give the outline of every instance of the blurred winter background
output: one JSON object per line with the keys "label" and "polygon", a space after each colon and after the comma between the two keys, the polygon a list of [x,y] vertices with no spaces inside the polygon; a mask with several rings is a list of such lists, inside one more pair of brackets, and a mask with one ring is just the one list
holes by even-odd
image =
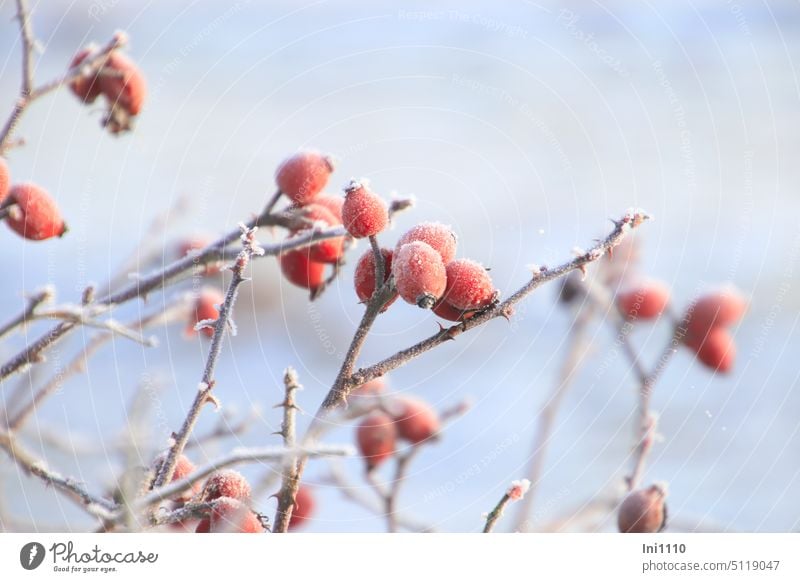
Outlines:
{"label": "blurred winter background", "polygon": [[[134,133],[116,139],[100,130],[100,110],[83,107],[65,90],[36,103],[18,129],[28,144],[8,154],[15,181],[34,179],[55,194],[72,229],[63,239],[34,244],[2,231],[0,303],[4,320],[21,309],[24,294],[50,282],[64,301],[75,301],[86,284],[105,281],[135,248],[153,219],[185,194],[191,203],[153,243],[168,245],[183,234],[222,233],[260,209],[272,190],[275,164],[298,147],[311,146],[339,155],[332,190],[352,176],[368,176],[379,193],[417,196],[417,205],[383,238],[390,243],[417,220],[439,220],[453,225],[461,237],[460,254],[490,265],[497,285],[507,294],[525,281],[530,263],[555,264],[603,233],[630,206],[642,206],[657,218],[640,232],[645,272],[670,283],[679,308],[706,285],[732,280],[751,299],[751,309],[735,332],[739,353],[733,374],[717,377],[680,352],[654,394],[662,434],[644,478],[670,482],[670,514],[710,529],[785,532],[798,529],[800,484],[798,282],[800,195],[800,84],[795,66],[800,49],[800,8],[795,1],[689,0],[653,3],[616,1],[466,2],[268,2],[78,0],[68,3],[33,2],[35,29],[43,50],[35,69],[39,82],[61,74],[77,48],[92,40],[103,44],[118,27],[131,33],[130,51],[149,79],[150,95]],[[497,320],[391,374],[391,389],[423,396],[440,410],[471,396],[475,407],[414,462],[399,508],[448,531],[476,531],[511,479],[523,476],[538,411],[556,378],[572,316],[554,303],[553,285],[532,296],[511,325]],[[241,334],[225,347],[218,371],[218,396],[235,420],[256,405],[261,413],[246,434],[191,451],[198,462],[239,444],[276,444],[282,370],[292,364],[305,387],[299,402],[310,413],[330,385],[361,312],[351,286],[352,262],[334,288],[316,303],[283,281],[272,259],[260,261],[235,313]],[[157,330],[161,347],[147,350],[126,340],[115,341],[92,360],[86,372],[66,382],[31,421],[21,437],[53,467],[98,491],[112,485],[121,463],[111,443],[125,432],[133,393],[144,385],[153,401],[153,434],[141,462],[178,427],[195,392],[207,343],[183,339],[180,325]],[[636,389],[620,356],[600,375],[614,334],[598,325],[595,346],[559,416],[532,524],[539,527],[619,484],[628,466]],[[0,494],[5,512],[30,529],[84,529],[92,525],[78,508],[35,479],[21,475],[4,454],[0,463]],[[307,474],[320,499],[312,531],[382,531],[383,520],[352,504],[325,483],[326,463],[312,463]],[[380,319],[361,361],[368,364],[435,331],[435,318],[399,303]],[[10,112],[18,89],[20,48],[12,1],[0,3],[0,106]],[[18,386],[38,385],[73,356],[93,334],[83,329],[52,353],[48,363],[1,386],[4,399]],[[650,361],[656,359],[669,332],[664,326],[644,326],[634,336]],[[1,344],[4,360],[45,329],[37,325]],[[368,494],[358,458],[344,462],[352,483]],[[221,416],[206,409],[198,433],[212,429]],[[148,309],[142,302],[119,311],[124,321]],[[331,433],[330,442],[352,442],[352,427]],[[271,516],[275,501],[263,496],[255,506]],[[255,481],[265,467],[243,469]]]}

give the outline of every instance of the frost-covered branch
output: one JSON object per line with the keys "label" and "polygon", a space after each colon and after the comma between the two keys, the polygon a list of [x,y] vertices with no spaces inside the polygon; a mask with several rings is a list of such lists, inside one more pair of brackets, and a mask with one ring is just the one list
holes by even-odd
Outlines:
{"label": "frost-covered branch", "polygon": [[[296,483],[298,462],[296,456],[285,460],[282,469],[282,481],[280,490],[277,495],[278,502],[273,529],[274,533],[285,533],[288,529],[295,503],[295,498],[298,487]],[[284,376],[285,398],[279,406],[283,408],[283,419],[280,433],[283,438],[284,446],[289,449],[294,448],[296,443],[296,413],[298,408],[296,403],[295,394],[300,387],[296,371],[290,367],[286,369]]]}

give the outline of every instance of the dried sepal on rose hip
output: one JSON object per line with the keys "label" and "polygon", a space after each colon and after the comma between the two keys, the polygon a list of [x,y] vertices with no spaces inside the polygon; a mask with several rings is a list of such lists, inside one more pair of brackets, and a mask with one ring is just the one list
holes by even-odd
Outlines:
{"label": "dried sepal on rose hip", "polygon": [[264,529],[260,519],[246,504],[239,500],[223,497],[216,500],[210,516],[200,521],[194,533],[263,533]]}
{"label": "dried sepal on rose hip", "polygon": [[[361,302],[366,302],[370,300],[375,290],[375,255],[371,247],[361,256],[356,266],[354,276],[354,284],[357,296]],[[393,251],[386,249],[381,249],[381,254],[384,261],[384,283],[390,279],[393,259]],[[391,304],[398,298],[396,293],[384,305],[381,312],[386,311]]]}
{"label": "dried sepal on rose hip", "polygon": [[685,345],[695,352],[698,360],[711,370],[722,373],[727,373],[732,369],[735,361],[736,353],[735,341],[727,329],[720,327],[716,327],[711,329],[705,337],[690,335],[686,337],[684,341]]}
{"label": "dried sepal on rose hip", "polygon": [[[336,237],[320,241],[308,247],[308,254],[311,261],[322,263],[337,263],[344,253],[344,237]],[[335,216],[333,212],[324,206],[315,202],[304,207],[304,218],[313,223],[320,223],[326,227],[332,227],[341,225],[341,220]],[[304,229],[293,230],[290,234],[294,235],[304,231],[312,227],[310,226]]]}
{"label": "dried sepal on rose hip", "polygon": [[0,204],[4,201],[8,194],[10,189],[10,171],[6,161],[3,157],[0,157]]}
{"label": "dried sepal on rose hip", "polygon": [[489,306],[497,297],[497,293],[487,269],[475,261],[468,259],[458,259],[447,263],[446,268],[446,274],[447,282],[443,300],[451,306],[462,311],[478,310]]}
{"label": "dried sepal on rose hip", "polygon": [[249,483],[242,474],[234,470],[226,469],[215,472],[206,480],[201,493],[200,500],[206,502],[211,501],[221,497],[225,497],[247,502],[251,496],[251,487]]}
{"label": "dried sepal on rose hip", "polygon": [[[219,308],[225,300],[224,294],[220,291],[212,287],[205,287],[200,290],[195,300],[188,324],[185,331],[186,337],[193,337],[199,331],[209,338],[213,337],[214,331],[214,327],[213,323],[219,318]],[[202,322],[206,322],[198,331],[197,326]]]}
{"label": "dried sepal on rose hip", "polygon": [[618,512],[618,530],[623,533],[656,533],[661,531],[666,527],[667,517],[667,510],[665,502],[666,496],[666,490],[664,486],[656,484],[646,489],[636,490],[628,494],[620,506]]}
{"label": "dried sepal on rose hip", "polygon": [[345,188],[345,198],[342,210],[342,217],[344,225],[350,235],[357,239],[376,235],[384,230],[388,224],[388,209],[384,201],[369,188],[365,181],[352,180]]}
{"label": "dried sepal on rose hip", "polygon": [[427,244],[419,240],[402,246],[393,257],[392,271],[398,293],[407,302],[425,309],[431,309],[438,300],[442,298],[447,285],[446,269],[439,253]]}
{"label": "dried sepal on rose hip", "polygon": [[647,320],[654,319],[660,316],[670,303],[670,289],[661,281],[642,281],[618,293],[616,297],[617,306],[622,315],[630,319],[640,319]]}
{"label": "dried sepal on rose hip", "polygon": [[359,452],[365,461],[367,471],[371,471],[395,454],[397,434],[397,429],[393,419],[383,412],[377,411],[365,417],[360,424],[357,430],[356,436]]}
{"label": "dried sepal on rose hip", "polygon": [[6,219],[8,226],[18,234],[26,239],[39,241],[63,236],[67,229],[55,200],[41,187],[32,183],[22,183],[12,187],[2,205],[7,208],[8,215]]}
{"label": "dried sepal on rose hip", "polygon": [[317,291],[323,284],[325,280],[325,264],[311,260],[308,249],[305,248],[296,250],[289,251],[280,255],[279,260],[281,270],[285,278],[291,283],[295,285],[309,290],[313,293]]}
{"label": "dried sepal on rose hip", "polygon": [[[169,483],[175,482],[185,478],[195,471],[196,467],[185,455],[180,455],[177,459],[173,475]],[[193,498],[200,488],[200,484],[195,482],[192,487],[182,492],[171,498],[174,502],[187,502]],[[169,453],[165,452],[158,455],[153,461],[151,466],[153,476],[157,475],[160,471],[164,463],[167,459]]]}
{"label": "dried sepal on rose hip", "polygon": [[334,169],[334,163],[331,157],[316,151],[307,150],[297,152],[282,162],[276,171],[275,178],[279,191],[285,195],[297,205],[303,206],[315,200],[320,194],[326,185]]}
{"label": "dried sepal on rose hip", "polygon": [[425,222],[414,226],[403,235],[398,241],[395,249],[398,250],[404,245],[412,242],[419,241],[426,243],[439,253],[445,265],[452,261],[455,257],[457,248],[457,237],[450,227],[439,223],[431,222]]}
{"label": "dried sepal on rose hip", "polygon": [[432,407],[420,399],[409,397],[397,397],[387,404],[387,410],[394,420],[399,438],[406,440],[413,444],[421,443],[436,437],[441,428],[441,423],[438,415]]}
{"label": "dried sepal on rose hip", "polygon": [[315,511],[316,503],[312,490],[307,485],[301,485],[298,490],[296,495],[291,517],[287,528],[291,531],[295,531],[307,523],[312,517]]}

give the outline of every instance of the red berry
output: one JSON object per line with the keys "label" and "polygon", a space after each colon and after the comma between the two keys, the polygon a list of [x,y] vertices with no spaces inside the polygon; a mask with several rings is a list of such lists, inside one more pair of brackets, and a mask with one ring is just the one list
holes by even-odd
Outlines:
{"label": "red berry", "polygon": [[282,272],[288,281],[297,286],[311,290],[313,292],[317,290],[324,282],[325,264],[310,260],[308,248],[304,248],[287,252],[281,255],[279,259]]}
{"label": "red berry", "polygon": [[44,189],[32,183],[22,183],[11,188],[6,204],[14,203],[16,206],[10,209],[7,219],[8,226],[25,238],[32,240],[42,240],[62,236],[67,230],[56,203]]}
{"label": "red berry", "polygon": [[[177,246],[177,256],[179,259],[185,257],[191,253],[196,253],[202,251],[213,242],[209,237],[201,235],[196,235],[185,239],[179,242]],[[210,263],[205,265],[202,274],[208,276],[217,275],[221,270],[220,263]]]}
{"label": "red berry", "polygon": [[102,70],[98,73],[96,83],[109,104],[109,112],[104,122],[105,126],[113,133],[129,130],[131,126],[131,119],[140,113],[147,93],[145,77],[134,62],[129,57],[118,51],[112,51],[102,66]]}
{"label": "red berry", "polygon": [[[365,302],[371,298],[375,290],[375,263],[373,250],[370,247],[362,256],[357,263],[354,275],[355,290],[360,301]],[[384,283],[388,280],[391,274],[393,255],[393,251],[386,249],[380,249],[384,260]],[[397,299],[396,293],[383,307],[382,312],[386,311],[391,304]]]}
{"label": "red berry", "polygon": [[446,267],[447,284],[444,297],[446,302],[457,309],[466,310],[475,310],[483,308],[491,304],[497,294],[488,272],[483,266],[476,262],[468,259],[458,259],[448,263]]}
{"label": "red berry", "polygon": [[317,197],[314,201],[314,203],[326,207],[337,219],[337,224],[342,224],[342,210],[344,202],[344,198],[340,196],[328,195],[324,194]]}
{"label": "red berry", "polygon": [[343,222],[348,232],[355,238],[364,238],[375,235],[384,230],[388,223],[388,212],[387,207],[383,200],[369,189],[364,183],[354,180],[345,187],[346,195],[342,210]]}
{"label": "red berry", "polygon": [[263,533],[264,529],[257,515],[250,510],[247,505],[236,499],[222,497],[217,500],[209,518],[202,520],[198,525],[195,533]]}
{"label": "red berry", "polygon": [[[69,85],[70,90],[81,100],[85,103],[92,104],[101,93],[100,85],[97,81],[97,74],[91,74],[87,76],[83,75],[78,77],[72,81]],[[70,68],[74,68],[80,65],[91,55],[95,52],[95,47],[88,46],[77,53],[70,64]]]}
{"label": "red berry", "polygon": [[[338,237],[334,238],[326,239],[308,247],[308,251],[310,259],[315,262],[326,263],[337,263],[344,252],[344,237]],[[305,218],[314,223],[321,222],[327,227],[339,226],[341,222],[327,207],[314,203],[304,207],[305,214]],[[292,231],[293,235],[302,231]]]}
{"label": "red berry", "polygon": [[0,157],[0,203],[2,203],[8,194],[10,186],[10,172],[7,163],[4,158]]}
{"label": "red berry", "polygon": [[419,241],[426,243],[440,254],[445,265],[452,261],[455,257],[457,246],[457,237],[450,227],[444,225],[439,223],[426,222],[414,226],[401,237],[396,246],[396,250],[404,245],[412,242]]}
{"label": "red berry", "polygon": [[295,502],[290,520],[288,526],[289,530],[295,530],[304,525],[306,521],[312,517],[315,509],[315,500],[311,490],[308,486],[301,485],[298,490],[295,498]]}
{"label": "red berry", "polygon": [[283,161],[276,171],[275,177],[279,190],[298,205],[305,205],[316,199],[327,183],[331,174],[334,170],[334,165],[331,158],[315,151],[300,151]]}
{"label": "red berry", "polygon": [[216,472],[209,477],[204,485],[201,497],[202,501],[210,501],[223,497],[233,498],[242,501],[249,501],[251,494],[251,487],[247,480],[238,472],[234,470],[222,470]]}
{"label": "red berry", "polygon": [[666,525],[667,510],[665,504],[666,493],[663,488],[657,485],[653,485],[647,489],[633,491],[625,499],[620,506],[618,514],[618,528],[621,533],[655,533],[663,530]]}
{"label": "red berry", "polygon": [[707,336],[703,337],[689,334],[684,340],[687,346],[695,352],[699,360],[710,369],[723,373],[730,371],[734,364],[736,353],[735,341],[728,331],[721,327],[714,327],[709,331]]}
{"label": "red berry", "polygon": [[438,433],[441,427],[438,415],[428,404],[419,399],[407,397],[400,397],[391,402],[389,406],[389,412],[395,420],[398,436],[414,444],[420,443],[432,438]]}
{"label": "red berry", "polygon": [[669,304],[670,294],[668,287],[659,281],[646,281],[619,293],[616,298],[618,308],[622,315],[631,319],[653,319],[659,317]]}
{"label": "red berry", "polygon": [[700,297],[686,315],[688,334],[704,338],[713,327],[725,327],[735,324],[740,320],[747,308],[747,302],[735,288],[729,287]]}
{"label": "red berry", "polygon": [[455,308],[444,300],[441,300],[433,306],[432,310],[435,315],[449,321],[460,321],[468,319],[474,315],[474,311],[465,311]]}
{"label": "red berry", "polygon": [[397,430],[394,422],[389,416],[381,412],[374,412],[365,418],[357,429],[357,441],[359,450],[366,462],[367,470],[370,471],[382,463],[394,454],[397,434]]}
{"label": "red berry", "polygon": [[[195,471],[195,465],[184,455],[180,455],[177,460],[172,478],[170,482],[178,481],[186,477]],[[172,498],[175,502],[189,502],[199,489],[199,483],[194,483],[192,487]],[[152,466],[154,475],[160,471],[162,465],[167,459],[168,453],[164,452],[157,456],[153,461]]]}
{"label": "red berry", "polygon": [[[193,312],[186,330],[186,336],[191,337],[197,333],[195,326],[200,322],[206,320],[216,321],[220,315],[217,306],[221,306],[225,299],[224,295],[219,290],[209,287],[204,287],[199,293],[195,301]],[[206,326],[199,331],[209,338],[213,337],[214,332],[214,328]]]}
{"label": "red berry", "polygon": [[445,291],[447,283],[446,269],[440,255],[426,243],[418,241],[404,245],[394,256],[392,270],[399,295],[407,302],[429,310],[441,298]]}

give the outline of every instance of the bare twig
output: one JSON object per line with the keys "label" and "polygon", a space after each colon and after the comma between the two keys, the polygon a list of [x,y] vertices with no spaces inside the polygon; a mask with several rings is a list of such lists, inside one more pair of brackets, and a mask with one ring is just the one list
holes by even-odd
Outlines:
{"label": "bare twig", "polygon": [[48,286],[38,291],[28,298],[28,302],[26,307],[23,312],[7,323],[0,328],[0,339],[19,326],[24,325],[34,317],[37,308],[41,305],[50,302],[55,295],[54,289]]}
{"label": "bare twig", "polygon": [[[274,533],[285,533],[288,529],[295,503],[295,495],[297,487],[294,481],[297,477],[297,458],[286,459],[282,472],[282,482],[280,490],[277,495],[278,502],[273,529]],[[296,415],[297,407],[294,393],[300,388],[296,371],[291,368],[287,368],[284,375],[285,396],[283,401],[280,405],[283,409],[283,420],[280,433],[283,438],[284,446],[289,449],[294,448],[296,443]]]}
{"label": "bare twig", "polygon": [[223,338],[230,325],[232,310],[237,298],[240,285],[246,281],[244,272],[252,257],[263,254],[263,250],[255,242],[256,227],[249,228],[241,224],[241,237],[243,248],[237,259],[231,268],[233,275],[223,303],[220,307],[218,317],[214,325],[214,332],[205,367],[195,399],[180,430],[175,436],[175,440],[153,483],[153,488],[160,487],[171,480],[179,457],[182,453],[198,419],[202,408],[210,399],[215,382],[214,375],[216,364],[221,351]]}
{"label": "bare twig", "polygon": [[512,501],[517,501],[523,499],[530,487],[530,482],[526,479],[518,481],[513,481],[510,486],[493,509],[487,515],[486,522],[482,533],[491,533],[497,522],[502,516],[507,505]]}

